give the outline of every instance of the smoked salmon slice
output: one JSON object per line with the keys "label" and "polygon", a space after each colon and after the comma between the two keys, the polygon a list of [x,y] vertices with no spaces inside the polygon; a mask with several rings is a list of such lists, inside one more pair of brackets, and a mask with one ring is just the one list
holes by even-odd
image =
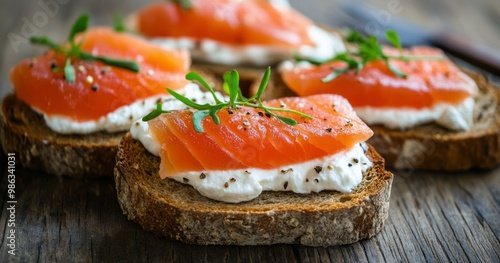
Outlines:
{"label": "smoked salmon slice", "polygon": [[[338,94],[348,99],[353,107],[369,106],[374,107],[404,107],[418,109],[431,107],[439,103],[457,104],[477,93],[477,86],[473,80],[463,72],[448,59],[444,58],[443,52],[438,49],[429,47],[416,47],[402,51],[405,56],[443,56],[443,59],[405,61],[396,59],[390,60],[391,65],[407,75],[406,79],[396,76],[383,61],[368,62],[358,74],[352,71],[346,74],[341,74],[331,81],[322,83],[322,79],[329,75],[333,70],[345,68],[345,62],[336,61],[318,66],[289,68],[283,67],[281,71],[282,78],[289,88],[301,97],[316,94]],[[383,53],[397,55],[397,49],[391,48],[385,48]]]}
{"label": "smoked salmon slice", "polygon": [[215,124],[211,118],[207,117],[201,122],[205,131],[201,133],[194,131],[192,116],[193,112],[189,110],[174,111],[149,121],[149,131],[160,146],[160,155],[161,159],[160,174],[165,177],[174,175],[181,172],[258,168],[269,169],[285,165],[294,164],[332,155],[341,151],[351,149],[355,144],[366,141],[373,133],[370,128],[359,119],[346,99],[336,95],[317,95],[306,97],[285,98],[264,102],[265,107],[284,107],[302,112],[314,118],[306,119],[294,113],[280,112],[281,116],[293,118],[299,123],[295,125],[289,125],[272,116],[266,115],[262,109],[246,107],[240,107],[236,110],[223,109],[217,114],[220,119],[220,125]]}
{"label": "smoked salmon slice", "polygon": [[49,116],[57,115],[62,116],[78,121],[85,121],[96,120],[122,106],[159,94],[168,94],[165,88],[179,89],[185,86],[188,82],[185,77],[191,63],[189,53],[183,50],[167,50],[152,45],[137,37],[123,33],[119,33],[107,28],[93,28],[77,36],[76,42],[83,41],[80,49],[91,54],[114,58],[133,60],[140,65],[140,72],[133,72],[125,69],[109,66],[97,61],[84,61],[77,58],[72,58],[72,63],[76,71],[76,80],[73,84],[64,79],[64,73],[56,68],[64,68],[66,57],[51,50],[36,58],[24,60],[13,68],[10,73],[10,78],[15,90],[16,97]]}
{"label": "smoked salmon slice", "polygon": [[314,23],[290,7],[286,6],[273,4],[269,1],[257,0],[240,1],[228,0],[191,0],[191,8],[184,8],[172,1],[168,1],[161,3],[154,3],[139,11],[137,17],[137,27],[139,32],[147,37],[171,37],[176,38],[189,37],[199,41],[207,39],[233,45],[262,45],[273,46],[288,49],[295,49],[300,46],[314,44],[308,33],[308,29]]}

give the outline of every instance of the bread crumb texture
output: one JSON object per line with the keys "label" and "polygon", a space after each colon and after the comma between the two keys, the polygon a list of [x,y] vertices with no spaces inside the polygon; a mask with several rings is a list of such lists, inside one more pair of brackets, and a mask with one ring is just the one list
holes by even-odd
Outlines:
{"label": "bread crumb texture", "polygon": [[370,147],[367,153],[374,165],[364,174],[362,183],[353,192],[346,194],[334,191],[325,191],[309,194],[298,194],[291,192],[282,192],[266,191],[257,198],[250,201],[236,204],[225,203],[209,199],[201,195],[192,187],[170,179],[160,180],[158,173],[160,159],[146,151],[140,143],[127,134],[122,139],[119,148],[115,170],[115,180],[119,203],[125,215],[142,226],[144,230],[149,231],[166,238],[192,244],[246,245],[285,244],[299,244],[311,246],[327,246],[352,243],[362,239],[370,238],[380,231],[388,214],[389,198],[393,174],[384,170],[384,160]]}
{"label": "bread crumb texture", "polygon": [[0,138],[4,152],[13,152],[17,154],[21,165],[28,168],[58,175],[87,178],[92,177],[112,177],[118,143],[125,132],[117,133],[109,133],[103,132],[81,135],[63,135],[54,132],[47,127],[42,116],[34,111],[27,105],[16,98],[14,94],[10,94],[3,100],[2,109],[2,115],[0,119]]}

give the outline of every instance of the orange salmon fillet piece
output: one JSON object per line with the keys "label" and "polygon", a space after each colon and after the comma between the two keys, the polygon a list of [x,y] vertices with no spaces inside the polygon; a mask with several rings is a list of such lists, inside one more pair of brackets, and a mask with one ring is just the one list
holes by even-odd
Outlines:
{"label": "orange salmon fillet piece", "polygon": [[[320,80],[331,73],[333,69],[340,69],[347,66],[344,62],[337,61],[322,65],[308,68],[297,68],[289,70],[282,70],[281,75],[288,87],[300,96],[305,96],[317,94],[338,94],[348,99],[353,107],[369,106],[374,107],[406,107],[419,109],[432,106],[439,103],[457,104],[477,93],[477,86],[471,78],[464,73],[448,59],[438,60],[419,60],[405,61],[393,59],[389,62],[409,77],[403,78],[397,76],[389,70],[385,63],[381,61],[370,62],[356,75],[354,71],[341,75],[329,82],[324,83]],[[419,56],[442,56],[443,52],[438,49],[429,47],[415,47],[403,51],[404,55]],[[384,53],[397,55],[397,49],[386,48]]]}
{"label": "orange salmon fillet piece", "polygon": [[11,70],[10,78],[18,98],[48,115],[61,115],[77,121],[83,121],[96,120],[122,106],[130,104],[138,100],[160,94],[167,94],[166,87],[177,89],[184,87],[188,82],[185,78],[191,63],[188,51],[166,50],[152,45],[137,37],[123,33],[119,33],[107,28],[93,28],[78,36],[76,42],[83,40],[81,49],[91,54],[114,58],[133,60],[140,65],[141,71],[137,73],[124,69],[108,66],[100,62],[92,61],[85,61],[75,58],[71,60],[76,72],[76,80],[73,84],[65,80],[63,71],[54,72],[50,64],[63,69],[66,57],[51,50],[36,58],[22,61]]}
{"label": "orange salmon fillet piece", "polygon": [[181,172],[254,168],[268,169],[302,162],[331,155],[352,148],[355,144],[366,141],[373,133],[370,128],[359,119],[346,99],[336,95],[317,95],[300,98],[284,98],[263,103],[269,107],[283,107],[300,111],[310,115],[314,119],[307,119],[293,113],[280,112],[277,114],[295,119],[299,124],[292,126],[286,124],[274,117],[268,117],[262,109],[240,107],[236,110],[223,109],[218,114],[220,121],[220,125],[215,124],[209,116],[202,121],[204,132],[200,133],[194,131],[191,110],[174,111],[149,121],[149,129],[154,139],[159,143],[161,148],[160,153],[161,160],[160,175],[164,176],[171,176]]}
{"label": "orange salmon fillet piece", "polygon": [[277,8],[267,1],[259,0],[236,1],[230,0],[191,0],[192,8],[184,9],[171,1],[151,4],[138,12],[138,19],[137,26],[140,33],[148,37],[189,37],[197,40],[210,39],[228,44],[241,45],[264,45],[290,49],[305,45],[313,44],[308,34],[308,29],[313,23],[307,18],[291,8]]}

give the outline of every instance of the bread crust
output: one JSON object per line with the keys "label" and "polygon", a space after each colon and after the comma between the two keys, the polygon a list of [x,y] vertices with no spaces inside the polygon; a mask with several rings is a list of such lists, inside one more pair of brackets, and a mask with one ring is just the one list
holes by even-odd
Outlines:
{"label": "bread crust", "polygon": [[225,203],[209,199],[201,195],[192,187],[170,179],[160,180],[158,173],[160,158],[152,155],[137,141],[127,133],[120,142],[115,170],[115,180],[119,203],[125,215],[130,219],[138,223],[145,230],[166,238],[192,244],[245,245],[264,245],[280,243],[314,246],[328,246],[353,243],[361,239],[370,238],[380,231],[388,214],[390,192],[393,175],[384,170],[384,161],[370,146],[368,154],[373,161],[373,167],[364,174],[363,181],[353,193],[345,194],[334,191],[324,191],[307,195],[288,192],[266,191],[254,200],[236,204]]}
{"label": "bread crust", "polygon": [[[486,169],[494,168],[500,164],[500,90],[487,81],[484,76],[470,71],[465,72],[475,80],[480,90],[475,98],[474,125],[470,131],[451,131],[434,124],[428,124],[405,130],[390,129],[379,125],[370,125],[375,134],[368,142],[385,158],[387,167],[396,168],[401,175],[408,175],[417,170],[442,171],[462,171],[475,168]],[[288,96],[298,96],[285,85],[279,74],[275,71],[265,93],[265,100]],[[258,83],[253,83],[251,92],[256,92]]]}
{"label": "bread crust", "polygon": [[44,171],[52,174],[83,178],[93,177],[112,176],[118,142],[125,132],[111,133],[103,132],[81,135],[65,135],[56,133],[48,128],[42,116],[34,111],[26,104],[16,98],[13,93],[4,98],[2,106],[2,115],[0,119],[0,140],[5,153],[16,153],[20,165],[31,169]]}

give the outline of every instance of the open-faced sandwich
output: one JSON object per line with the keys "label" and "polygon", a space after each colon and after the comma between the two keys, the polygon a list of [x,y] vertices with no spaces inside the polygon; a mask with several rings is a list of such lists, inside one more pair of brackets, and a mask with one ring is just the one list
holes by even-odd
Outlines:
{"label": "open-faced sandwich", "polygon": [[158,100],[165,101],[164,108],[185,107],[168,95],[165,87],[169,87],[194,99],[205,97],[197,86],[184,78],[190,67],[190,57],[188,51],[159,48],[133,35],[116,32],[112,29],[103,27],[87,29],[89,19],[88,15],[81,15],[73,26],[67,43],[58,44],[46,37],[37,37],[30,39],[34,43],[48,46],[50,50],[35,58],[24,60],[12,68],[10,78],[14,88],[14,93],[7,96],[3,101],[0,125],[0,137],[4,151],[18,153],[21,165],[55,174],[81,177],[90,176],[112,176],[118,142],[125,131],[129,130],[132,123],[154,109]]}
{"label": "open-faced sandwich", "polygon": [[317,26],[310,20],[292,8],[286,0],[273,1],[265,0],[249,0],[245,1],[223,0],[190,0],[186,1],[165,1],[148,5],[128,18],[128,26],[155,43],[167,47],[180,47],[189,49],[195,63],[203,63],[205,67],[221,73],[234,68],[238,69],[243,80],[259,78],[266,66],[275,64],[298,55],[318,60],[326,59],[333,56],[337,53],[345,51],[344,43],[336,33],[328,32]]}
{"label": "open-faced sandwich", "polygon": [[[240,92],[238,71],[225,74],[225,86],[230,96],[225,101],[214,96],[214,104],[199,104],[173,92],[172,94],[192,108],[188,110],[166,111],[156,110],[132,126],[131,133],[126,134],[120,142],[115,170],[115,179],[118,198],[123,212],[146,230],[167,238],[193,244],[252,245],[281,243],[325,246],[352,243],[372,236],[379,232],[387,216],[392,178],[392,174],[384,170],[384,161],[371,146],[365,143],[374,132],[358,118],[347,100],[337,95],[320,95],[304,97],[284,98],[262,102],[260,98],[269,78],[269,68],[256,95],[246,99]],[[211,86],[203,85],[211,91]]]}
{"label": "open-faced sandwich", "polygon": [[348,99],[361,119],[371,126],[375,134],[369,141],[386,160],[387,166],[408,170],[420,169],[450,171],[464,170],[476,167],[481,168],[492,168],[500,163],[500,111],[498,91],[477,74],[466,74],[455,65],[439,49],[428,47],[415,47],[402,50],[398,37],[393,31],[388,31],[388,37],[396,47],[381,47],[374,37],[366,38],[355,32],[348,33],[346,40],[353,45],[348,52],[342,53],[327,61],[302,60],[298,61],[287,61],[281,64],[280,73],[274,76],[270,98],[295,95],[306,96],[317,94],[339,94]]}

